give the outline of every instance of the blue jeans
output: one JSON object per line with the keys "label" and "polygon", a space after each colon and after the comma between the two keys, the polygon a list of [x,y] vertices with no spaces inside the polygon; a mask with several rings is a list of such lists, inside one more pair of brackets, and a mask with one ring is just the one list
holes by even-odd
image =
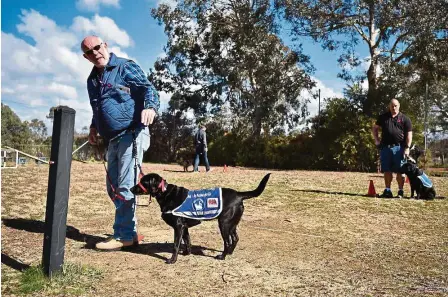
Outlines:
{"label": "blue jeans", "polygon": [[194,166],[194,171],[196,171],[197,173],[198,170],[200,159],[201,154],[203,156],[206,168],[206,171],[209,171],[210,169],[209,160],[208,162],[207,153],[206,151],[202,152],[203,153],[196,152]]}
{"label": "blue jeans", "polygon": [[380,152],[381,170],[383,173],[386,172],[391,172],[398,173],[400,172],[401,162],[404,158],[404,148],[398,145],[399,146],[389,147],[383,147]]}
{"label": "blue jeans", "polygon": [[[124,197],[126,201],[114,198],[115,194],[113,191],[108,178],[106,178],[107,188],[108,193],[115,205],[115,221],[113,226],[114,232],[114,238],[119,240],[128,241],[132,240],[136,234],[137,230],[136,205],[136,200],[130,189],[135,183],[135,176],[138,175],[139,168],[135,169],[135,158],[133,158],[133,132],[129,132],[110,141],[108,148],[107,157],[108,172],[111,182],[117,193]],[[135,131],[137,147],[137,154],[138,164],[142,164],[143,154],[149,147],[150,141],[149,129],[146,127]]]}

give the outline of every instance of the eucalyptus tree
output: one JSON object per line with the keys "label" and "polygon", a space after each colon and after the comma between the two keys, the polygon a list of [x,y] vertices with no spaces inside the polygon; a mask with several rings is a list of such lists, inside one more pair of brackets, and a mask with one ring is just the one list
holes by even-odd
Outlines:
{"label": "eucalyptus tree", "polygon": [[31,139],[32,137],[31,132],[27,124],[22,122],[16,113],[7,105],[1,103],[1,142],[2,146],[10,146],[15,148],[32,144]]}
{"label": "eucalyptus tree", "polygon": [[309,57],[303,54],[299,45],[295,49],[287,48],[278,35],[275,14],[269,0],[186,0],[177,2],[175,8],[163,3],[152,11],[152,15],[163,25],[168,39],[165,49],[165,56],[158,59],[149,77],[158,89],[175,94],[178,108],[185,110],[191,107],[197,116],[218,112],[225,102],[231,111],[230,116],[238,118],[250,126],[252,135],[259,136],[263,131],[267,133],[276,127],[295,126],[306,111],[305,99],[301,95],[302,90],[311,88],[315,84],[310,77],[313,69],[309,62]]}
{"label": "eucalyptus tree", "polygon": [[[369,114],[383,104],[380,99],[389,100],[382,97],[379,91],[383,85],[387,86],[387,75],[383,75],[382,68],[408,64],[410,59],[415,56],[415,49],[423,47],[429,49],[433,46],[444,46],[436,42],[447,28],[448,2],[444,0],[427,1],[423,0],[275,0],[276,8],[283,13],[286,19],[291,25],[293,35],[297,37],[308,36],[321,43],[324,48],[330,50],[342,48],[343,52],[339,60],[341,64],[356,67],[362,63],[362,59],[356,54],[355,46],[362,42],[367,46],[369,54],[368,61],[368,69],[365,74],[368,82],[368,91],[363,106],[364,112]],[[346,79],[352,78],[347,70],[343,70],[340,76]]]}

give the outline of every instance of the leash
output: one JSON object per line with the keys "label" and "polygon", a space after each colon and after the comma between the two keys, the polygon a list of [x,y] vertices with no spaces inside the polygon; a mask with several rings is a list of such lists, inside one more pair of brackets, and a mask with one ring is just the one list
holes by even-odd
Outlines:
{"label": "leash", "polygon": [[[133,145],[133,149],[132,156],[134,159],[134,184],[137,184],[142,189],[145,194],[149,192],[143,187],[143,186],[140,181],[140,180],[144,175],[141,165],[138,163],[137,148],[135,129],[132,129]],[[117,191],[113,184],[106,166],[106,153],[103,158],[103,165],[105,169],[106,175],[114,195],[111,199],[114,201],[117,199],[121,200],[125,202],[127,202],[130,200],[126,200],[121,194],[117,193]],[[139,169],[139,179],[138,184],[137,181],[137,169]],[[149,204],[152,202],[151,195],[149,195]],[[136,198],[135,194],[133,198]]]}
{"label": "leash", "polygon": [[129,201],[125,199],[121,194],[117,193],[116,189],[113,185],[112,181],[109,174],[104,160],[103,159],[103,163],[106,173],[106,175],[108,179],[110,186],[114,194],[115,195],[111,198],[113,202],[114,201],[117,199],[121,200],[125,202]]}

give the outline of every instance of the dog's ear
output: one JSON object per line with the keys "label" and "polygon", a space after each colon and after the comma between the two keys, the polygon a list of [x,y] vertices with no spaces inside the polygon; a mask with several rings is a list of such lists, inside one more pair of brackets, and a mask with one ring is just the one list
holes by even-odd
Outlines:
{"label": "dog's ear", "polygon": [[163,181],[164,184],[166,184],[166,182],[162,177],[157,174],[149,174],[148,177],[148,185],[147,189],[149,193],[153,196],[154,196],[158,193],[160,189],[159,188]]}

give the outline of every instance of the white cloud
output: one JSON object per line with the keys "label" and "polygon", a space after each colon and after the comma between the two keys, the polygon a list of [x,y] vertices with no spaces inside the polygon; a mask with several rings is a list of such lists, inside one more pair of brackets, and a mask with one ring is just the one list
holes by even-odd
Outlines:
{"label": "white cloud", "polygon": [[[47,121],[45,117],[49,111],[50,107],[61,104],[74,108],[76,112],[75,128],[80,131],[82,127],[90,125],[92,114],[86,88],[86,80],[92,68],[92,64],[83,57],[80,48],[80,43],[84,36],[91,34],[102,36],[112,44],[111,48],[118,56],[129,57],[122,49],[132,45],[132,40],[126,32],[117,26],[112,19],[96,15],[91,18],[78,17],[74,18],[72,25],[67,27],[60,26],[53,20],[35,10],[22,10],[17,28],[18,32],[28,39],[9,33],[1,32],[1,49],[2,65],[1,69],[2,91],[2,102],[15,107],[15,111],[22,120],[29,120],[36,118]],[[109,30],[105,36],[106,28]]]}
{"label": "white cloud", "polygon": [[177,6],[177,1],[175,0],[161,0],[157,1],[157,7],[161,5],[161,4],[165,4],[169,6],[172,10],[173,9]]}
{"label": "white cloud", "polygon": [[108,47],[109,51],[120,57],[124,58],[131,59],[136,62],[137,62],[136,60],[129,57],[127,53],[123,52],[119,47],[113,46],[112,47]]}
{"label": "white cloud", "polygon": [[80,10],[94,11],[98,11],[101,5],[106,6],[111,6],[116,8],[120,8],[119,1],[120,0],[78,0],[76,3],[76,7]]}
{"label": "white cloud", "polygon": [[34,74],[42,72],[46,73],[50,71],[50,67],[41,59],[39,59],[40,51],[35,47],[28,44],[24,41],[15,37],[14,35],[2,32],[1,36],[2,42],[2,77],[11,72],[15,72],[27,75]]}
{"label": "white cloud", "polygon": [[1,89],[1,93],[6,94],[14,94],[15,92],[12,88],[2,87]]}
{"label": "white cloud", "polygon": [[75,99],[78,97],[77,94],[76,88],[72,87],[72,86],[55,83],[54,82],[49,85],[49,86],[44,89],[46,89],[50,92],[57,94],[59,94],[66,98],[71,99]]}
{"label": "white cloud", "polygon": [[324,108],[325,100],[326,99],[338,97],[336,98],[342,98],[343,94],[331,88],[326,86],[323,82],[313,76],[312,79],[316,82],[316,86],[310,91],[312,92],[304,91],[302,92],[301,96],[311,101],[308,104],[308,112],[310,113],[309,118],[317,115],[319,111],[319,102],[318,97],[314,98],[312,94],[318,94],[320,88],[320,95],[321,99],[320,102],[321,106],[321,110]]}
{"label": "white cloud", "polygon": [[73,24],[71,27],[72,30],[81,34],[82,35],[86,35],[90,34],[94,35],[99,36],[110,45],[114,45],[116,44],[123,47],[128,47],[134,45],[132,40],[125,30],[120,29],[114,21],[110,18],[106,17],[102,17],[97,14],[96,13],[92,20],[86,18],[81,16],[75,17]]}

